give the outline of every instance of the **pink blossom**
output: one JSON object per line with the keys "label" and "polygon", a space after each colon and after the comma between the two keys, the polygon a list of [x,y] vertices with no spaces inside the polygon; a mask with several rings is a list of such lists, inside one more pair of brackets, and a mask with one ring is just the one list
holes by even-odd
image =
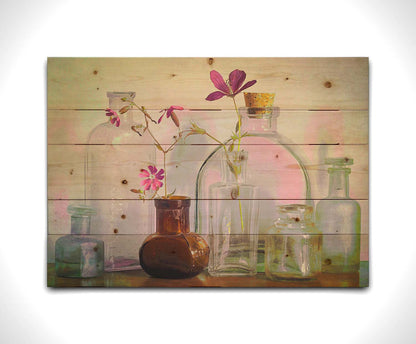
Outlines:
{"label": "pink blossom", "polygon": [[163,186],[163,183],[160,181],[164,179],[164,170],[162,169],[158,170],[155,166],[148,166],[148,170],[144,169],[141,169],[140,172],[139,177],[141,178],[145,178],[145,179],[141,181],[141,186],[144,186],[144,190],[148,191],[151,187],[154,191],[160,190],[158,189]]}
{"label": "pink blossom", "polygon": [[113,110],[109,108],[108,108],[104,111],[106,111],[106,116],[110,116],[110,121],[113,125],[114,123],[116,127],[119,127],[120,125],[120,119],[118,114]]}
{"label": "pink blossom", "polygon": [[184,108],[180,106],[171,106],[167,109],[164,109],[160,111],[162,114],[158,121],[159,124],[166,113],[166,117],[168,118],[172,116],[170,115],[174,114],[173,111],[176,110],[184,110]]}
{"label": "pink blossom", "polygon": [[233,97],[242,91],[254,85],[258,81],[254,80],[250,81],[243,85],[246,78],[246,72],[236,69],[229,74],[229,79],[225,83],[224,79],[218,71],[212,70],[210,73],[210,78],[214,85],[219,91],[216,91],[210,94],[205,99],[209,101],[217,100],[225,96]]}

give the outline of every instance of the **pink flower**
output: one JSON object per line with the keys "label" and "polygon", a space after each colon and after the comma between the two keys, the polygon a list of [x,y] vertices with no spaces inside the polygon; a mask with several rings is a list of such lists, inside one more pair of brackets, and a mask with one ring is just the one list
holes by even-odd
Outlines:
{"label": "pink flower", "polygon": [[184,108],[180,106],[171,106],[167,109],[163,109],[163,110],[159,112],[163,113],[161,117],[159,118],[158,123],[160,123],[164,115],[166,114],[167,119],[168,118],[172,116],[172,119],[177,126],[179,126],[177,120],[177,118],[173,111],[174,110],[184,110]]}
{"label": "pink flower", "polygon": [[111,109],[109,108],[108,108],[104,111],[106,111],[106,116],[110,116],[111,117],[110,120],[111,123],[116,125],[116,127],[119,127],[120,125],[120,119],[117,113]]}
{"label": "pink flower", "polygon": [[164,170],[162,169],[158,170],[155,166],[148,166],[148,170],[144,169],[141,169],[139,176],[141,178],[145,178],[145,179],[141,181],[141,186],[144,186],[144,190],[148,191],[151,187],[154,191],[160,190],[158,189],[163,186],[163,183],[160,181],[164,179]]}
{"label": "pink flower", "polygon": [[246,72],[236,69],[229,74],[229,79],[225,83],[224,79],[219,72],[213,70],[210,72],[210,76],[211,80],[216,88],[220,90],[212,93],[207,96],[206,100],[210,101],[217,100],[225,96],[233,97],[242,91],[254,85],[258,81],[254,80],[248,82],[242,86],[242,85],[246,78]]}

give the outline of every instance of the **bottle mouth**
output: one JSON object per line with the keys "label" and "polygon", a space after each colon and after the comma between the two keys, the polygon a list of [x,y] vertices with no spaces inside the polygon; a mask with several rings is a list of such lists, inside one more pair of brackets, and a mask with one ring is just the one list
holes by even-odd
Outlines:
{"label": "bottle mouth", "polygon": [[342,167],[346,166],[353,165],[354,160],[352,158],[346,157],[330,157],[325,159],[325,165],[331,165],[335,167]]}
{"label": "bottle mouth", "polygon": [[288,205],[277,206],[278,217],[274,224],[284,225],[285,227],[292,228],[303,227],[307,223],[312,223],[313,208],[312,206],[300,204],[290,204]]}
{"label": "bottle mouth", "polygon": [[128,91],[129,92],[124,92],[110,91],[112,92],[107,92],[107,97],[110,98],[120,98],[125,97],[131,99],[131,100],[135,98],[136,94],[136,92]]}
{"label": "bottle mouth", "polygon": [[262,119],[275,118],[279,116],[280,112],[280,108],[278,107],[240,107],[239,110],[240,114],[243,115],[247,116],[249,118]]}
{"label": "bottle mouth", "polygon": [[72,216],[77,217],[81,217],[94,215],[96,214],[96,210],[92,207],[88,205],[80,204],[70,204],[67,208],[67,212]]}
{"label": "bottle mouth", "polygon": [[191,200],[190,197],[184,196],[176,196],[174,195],[169,198],[163,198],[155,199],[154,202],[156,208],[159,209],[173,209],[190,207]]}

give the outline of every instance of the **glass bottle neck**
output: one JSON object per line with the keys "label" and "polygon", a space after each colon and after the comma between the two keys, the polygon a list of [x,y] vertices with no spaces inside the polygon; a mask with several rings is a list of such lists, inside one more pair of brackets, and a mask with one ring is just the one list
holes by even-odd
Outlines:
{"label": "glass bottle neck", "polygon": [[155,199],[156,215],[156,231],[158,234],[171,235],[190,232],[189,216],[190,198],[183,198],[179,196],[175,196],[171,199]]}
{"label": "glass bottle neck", "polygon": [[328,198],[349,198],[349,179],[350,169],[337,169],[331,168],[327,171],[329,171],[329,185]]}
{"label": "glass bottle neck", "polygon": [[84,234],[86,235],[90,233],[90,216],[80,216],[82,217],[76,216],[71,216],[71,234],[76,234],[81,235],[79,234]]}
{"label": "glass bottle neck", "polygon": [[246,114],[243,114],[242,117],[241,129],[242,133],[248,132],[253,133],[259,133],[270,132],[272,133],[277,131],[277,117],[268,115],[258,116],[260,115],[254,116]]}
{"label": "glass bottle neck", "polygon": [[120,109],[130,104],[124,100],[133,101],[135,97],[135,92],[107,92],[107,96],[109,100],[109,108],[117,112],[119,116],[120,120],[120,126],[130,125],[133,121],[133,111],[131,110],[123,114],[120,114]]}
{"label": "glass bottle neck", "polygon": [[[118,112],[117,112],[119,116],[120,120],[120,126],[121,128],[126,127],[130,128],[134,121],[133,116],[133,111],[128,111],[127,113],[121,114]],[[110,118],[109,121],[110,123]]]}
{"label": "glass bottle neck", "polygon": [[275,226],[280,229],[299,229],[312,228],[314,225],[312,221],[313,213],[313,207],[311,206],[300,204],[290,204],[288,205],[278,206],[277,210],[278,216],[277,220],[275,222]]}

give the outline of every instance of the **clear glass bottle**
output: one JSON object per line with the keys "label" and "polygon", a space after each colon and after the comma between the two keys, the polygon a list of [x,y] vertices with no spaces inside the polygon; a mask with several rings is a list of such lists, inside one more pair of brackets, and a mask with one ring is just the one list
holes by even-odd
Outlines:
{"label": "clear glass bottle", "polygon": [[118,112],[121,126],[117,127],[111,123],[109,119],[92,130],[89,135],[85,165],[85,199],[97,209],[97,215],[93,219],[91,226],[91,233],[105,235],[105,244],[106,248],[105,271],[118,271],[140,269],[138,249],[145,238],[153,229],[154,210],[150,202],[138,202],[136,196],[129,190],[138,186],[140,181],[138,176],[140,169],[155,164],[156,156],[153,142],[147,132],[140,136],[130,128],[135,125],[144,124],[141,113],[132,110],[120,115],[119,110],[127,104],[122,98],[134,101],[135,92],[107,92],[110,108]]}
{"label": "clear glass bottle", "polygon": [[[259,219],[258,272],[264,272],[264,240],[263,236],[272,225],[275,219],[275,211],[277,206],[297,202],[314,206],[311,197],[309,176],[304,164],[306,159],[302,155],[297,144],[277,132],[277,118],[279,114],[279,107],[257,108],[239,108],[241,117],[241,133],[249,134],[241,139],[240,149],[248,152],[249,158],[247,164],[247,184],[258,186],[259,204]],[[206,216],[208,212],[209,186],[221,180],[221,163],[222,157],[221,153],[222,147],[218,146],[203,163],[198,173],[196,183],[196,198],[195,231],[206,236],[209,232],[209,222]],[[230,144],[229,140],[226,144]]]}
{"label": "clear glass bottle", "polygon": [[56,275],[62,277],[75,277],[82,278],[95,277],[102,274],[104,267],[104,245],[103,241],[90,236],[90,220],[92,215],[96,213],[93,208],[83,205],[70,205],[67,210],[71,217],[71,234],[58,239],[55,244],[55,267]]}
{"label": "clear glass bottle", "polygon": [[246,167],[249,154],[245,151],[235,151],[226,153],[222,150],[222,181],[209,186],[209,239],[211,252],[208,270],[211,275],[216,276],[243,275],[256,275],[258,234],[258,197],[257,192],[258,188],[252,185],[246,184]]}
{"label": "clear glass bottle", "polygon": [[331,166],[328,168],[329,176],[329,189],[328,196],[317,203],[315,216],[317,225],[323,234],[322,263],[322,271],[328,273],[359,272],[360,259],[361,208],[357,202],[349,197],[349,175],[352,170],[346,166],[353,165],[353,159],[347,158],[327,158],[324,163]]}
{"label": "clear glass bottle", "polygon": [[309,279],[316,278],[321,270],[321,253],[322,237],[321,233],[314,225],[312,221],[313,213],[313,208],[310,206],[295,204],[278,207],[278,217],[274,225],[269,231],[266,237],[265,254],[265,272],[267,277],[274,280],[283,279]]}

